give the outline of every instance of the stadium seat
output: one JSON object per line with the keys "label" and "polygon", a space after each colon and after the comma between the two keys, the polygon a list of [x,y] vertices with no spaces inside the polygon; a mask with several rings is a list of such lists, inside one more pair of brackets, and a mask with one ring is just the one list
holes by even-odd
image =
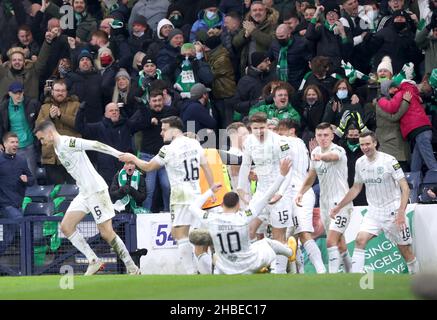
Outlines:
{"label": "stadium seat", "polygon": [[47,185],[47,182],[46,169],[42,167],[38,167],[36,170],[35,177],[38,185]]}
{"label": "stadium seat", "polygon": [[410,203],[417,203],[418,201],[419,190],[422,178],[422,175],[420,171],[415,171],[417,172],[406,172],[405,175],[407,181],[410,188],[409,204]]}
{"label": "stadium seat", "polygon": [[428,196],[427,191],[429,188],[437,185],[437,170],[428,170],[426,173],[424,178],[419,188],[419,193],[418,198],[419,196],[419,202],[425,203],[436,202],[437,200],[437,199],[432,199]]}
{"label": "stadium seat", "polygon": [[78,195],[79,191],[79,189],[77,185],[73,184],[62,184],[56,196],[59,197],[64,197],[66,201],[71,201]]}
{"label": "stadium seat", "polygon": [[67,213],[66,212],[66,211],[71,203],[72,202],[68,200],[64,200],[59,206],[57,210],[57,212]]}
{"label": "stadium seat", "polygon": [[40,203],[36,202],[32,202],[27,205],[25,210],[24,212],[24,216],[51,216],[54,212],[55,211],[53,202]]}
{"label": "stadium seat", "polygon": [[50,195],[54,187],[53,185],[35,185],[30,187],[26,188],[26,191],[25,196],[31,198],[33,203],[34,202],[47,202],[51,201]]}

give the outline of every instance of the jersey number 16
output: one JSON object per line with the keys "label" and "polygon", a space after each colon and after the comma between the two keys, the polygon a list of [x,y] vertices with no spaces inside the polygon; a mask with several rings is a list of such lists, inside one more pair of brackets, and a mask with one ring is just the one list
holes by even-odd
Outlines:
{"label": "jersey number 16", "polygon": [[186,174],[184,181],[197,180],[199,179],[199,168],[198,161],[196,158],[192,158],[190,161],[190,165],[189,167],[187,159],[183,160]]}

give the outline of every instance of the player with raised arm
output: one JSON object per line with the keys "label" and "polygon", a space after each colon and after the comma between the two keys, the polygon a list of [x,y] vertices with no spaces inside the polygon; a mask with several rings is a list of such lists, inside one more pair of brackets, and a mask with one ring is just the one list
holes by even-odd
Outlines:
{"label": "player with raised arm", "polygon": [[[247,136],[243,146],[243,156],[239,174],[238,186],[237,190],[240,196],[243,200],[247,198],[246,192],[249,181],[248,176],[253,162],[255,166],[254,171],[258,178],[256,191],[252,198],[256,201],[263,198],[269,188],[280,174],[279,169],[280,160],[290,155],[290,148],[287,142],[279,135],[267,129],[267,117],[265,113],[259,112],[254,114],[250,118],[250,122],[251,134]],[[291,197],[286,191],[291,179],[290,172],[282,183],[279,189],[270,201],[263,214],[258,216],[252,220],[250,228],[251,238],[255,238],[256,231],[265,220],[270,223],[272,227],[272,238],[282,243],[286,244],[286,228],[292,225],[291,212]],[[276,260],[275,273],[286,273],[287,265],[287,259],[282,255],[278,255]]]}
{"label": "player with raised arm", "polygon": [[172,116],[167,118],[161,119],[162,126],[161,134],[165,143],[169,143],[161,148],[158,154],[148,162],[139,159],[133,155],[128,153],[123,154],[119,157],[120,161],[127,162],[134,162],[137,167],[144,171],[149,171],[156,170],[165,165],[171,186],[170,203],[172,226],[171,234],[177,242],[179,252],[182,262],[187,274],[196,274],[196,267],[193,258],[193,248],[188,238],[190,226],[198,219],[189,208],[190,205],[195,197],[201,194],[199,181],[200,167],[202,168],[209,185],[213,186],[213,176],[210,168],[204,155],[204,151],[200,144],[197,140],[186,137],[183,133],[183,124],[180,118]]}
{"label": "player with raised arm", "polygon": [[191,206],[192,210],[200,217],[207,226],[213,242],[216,256],[215,261],[215,274],[249,274],[257,272],[262,268],[269,266],[280,254],[290,261],[295,258],[296,247],[289,247],[278,241],[267,238],[254,242],[251,241],[249,226],[251,220],[258,216],[281,185],[290,169],[291,163],[290,159],[283,159],[280,164],[280,173],[274,182],[262,196],[263,197],[253,198],[249,203],[249,209],[244,211],[240,209],[238,193],[232,192],[225,193],[221,212],[208,213],[200,209],[203,204],[221,185],[216,185],[200,196],[196,200]]}
{"label": "player with raised arm", "polygon": [[115,214],[106,183],[103,178],[99,175],[90,161],[85,151],[87,150],[105,153],[117,157],[123,153],[111,147],[99,142],[68,136],[60,135],[51,121],[47,119],[35,128],[34,133],[43,145],[53,144],[54,150],[60,161],[70,175],[74,178],[79,189],[79,193],[70,204],[61,223],[61,230],[76,248],[87,258],[89,265],[85,275],[92,275],[99,271],[104,265],[103,261],[99,259],[84,238],[76,228],[79,222],[91,211],[101,236],[114,250],[124,263],[129,274],[139,274],[140,270],[134,263],[124,243],[112,228],[112,219]]}
{"label": "player with raised arm", "polygon": [[[291,182],[287,191],[292,196],[292,207],[293,227],[290,227],[288,231],[292,236],[297,235],[303,247],[309,241],[315,244],[309,246],[315,248],[320,251],[311,236],[314,231],[313,222],[313,212],[315,201],[315,195],[313,189],[309,188],[302,197],[302,206],[297,206],[294,200],[301,188],[308,173],[309,166],[310,162],[308,149],[302,139],[293,136],[294,128],[293,122],[289,119],[284,119],[279,122],[278,129],[278,133],[285,138],[290,147],[291,158],[293,163],[293,169],[291,173]],[[303,257],[301,255],[301,251],[299,248],[296,255],[299,269],[299,273],[304,273]],[[310,256],[313,265],[322,265],[323,263],[320,253]],[[290,237],[288,241],[293,241],[295,237]],[[317,259],[320,261],[312,261]]]}
{"label": "player with raised arm", "polygon": [[376,150],[377,140],[373,132],[360,133],[359,143],[364,155],[358,159],[356,163],[354,184],[338,205],[331,210],[331,217],[336,217],[343,207],[348,206],[359,193],[365,183],[367,201],[369,205],[368,210],[361,223],[359,232],[356,238],[354,253],[352,259],[352,272],[358,273],[363,272],[365,261],[365,248],[368,241],[383,231],[388,239],[397,244],[400,252],[406,261],[409,273],[414,274],[419,271],[419,265],[411,249],[412,240],[411,231],[408,220],[405,216],[410,190],[406,179],[398,161],[392,156]]}
{"label": "player with raised arm", "polygon": [[[315,134],[318,145],[311,153],[311,158],[310,169],[301,189],[295,199],[297,205],[302,207],[302,202],[303,196],[308,189],[312,187],[317,177],[319,178],[320,192],[320,213],[327,237],[328,259],[329,257],[328,269],[330,273],[338,273],[341,262],[342,258],[346,272],[350,272],[351,264],[350,258],[344,237],[344,233],[349,223],[352,210],[352,205],[347,206],[336,216],[335,220],[331,218],[329,214],[331,209],[342,199],[349,189],[347,179],[348,170],[345,150],[332,142],[334,137],[333,129],[329,123],[324,122],[319,124],[316,128]],[[314,241],[309,243],[311,245],[304,246],[309,256],[316,255],[319,262],[318,256],[320,253]],[[314,265],[318,273],[325,273],[326,269],[324,265],[318,263]]]}

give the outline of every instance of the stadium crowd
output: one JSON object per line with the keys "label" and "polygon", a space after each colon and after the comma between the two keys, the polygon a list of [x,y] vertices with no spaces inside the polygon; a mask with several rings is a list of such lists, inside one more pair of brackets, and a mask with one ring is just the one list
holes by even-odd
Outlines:
{"label": "stadium crowd", "polygon": [[[283,129],[288,136],[301,138],[310,153],[317,147],[315,128],[322,122],[330,123],[335,133],[334,142],[343,147],[347,154],[349,187],[353,186],[356,160],[363,155],[358,140],[360,133],[374,130],[379,142],[379,150],[397,158],[404,172],[436,170],[437,122],[437,0],[169,0],[0,0],[0,135],[7,144],[12,132],[18,137],[19,144],[14,153],[26,159],[29,171],[19,184],[30,184],[40,167],[44,168],[47,184],[74,183],[50,145],[41,145],[33,133],[34,127],[50,119],[60,134],[99,141],[123,152],[136,153],[141,160],[151,161],[165,144],[161,132],[161,119],[176,116],[182,120],[184,131],[196,134],[200,143],[227,151],[228,155],[241,156],[244,139],[250,133],[249,117],[260,112],[267,114],[268,128],[280,134]],[[147,212],[169,211],[171,186],[165,167],[142,174],[133,167],[125,167],[118,159],[107,154],[89,152],[90,159],[111,190],[113,202],[129,194],[136,203],[130,209],[134,211],[141,207]],[[4,208],[17,205],[16,195],[10,195],[11,181],[0,186],[0,214],[11,217]],[[229,166],[232,188],[237,188],[238,166]],[[354,205],[367,205],[364,189],[354,200]],[[126,184],[126,171],[129,177],[141,178],[134,186]],[[0,145],[4,157],[10,157],[7,146]],[[229,139],[219,139],[224,128]],[[11,161],[2,161],[2,166],[13,166]],[[5,175],[14,172],[1,168]]]}

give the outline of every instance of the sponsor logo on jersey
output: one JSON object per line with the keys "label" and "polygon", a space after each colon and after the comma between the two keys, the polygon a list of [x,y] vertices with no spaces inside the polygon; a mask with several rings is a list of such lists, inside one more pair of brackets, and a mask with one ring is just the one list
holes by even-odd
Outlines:
{"label": "sponsor logo on jersey", "polygon": [[252,216],[252,212],[249,208],[248,210],[245,210],[246,217],[247,216],[249,216],[247,217]]}
{"label": "sponsor logo on jersey", "polygon": [[283,151],[289,150],[289,148],[290,148],[288,144],[287,143],[285,144],[280,146],[282,152]]}
{"label": "sponsor logo on jersey", "polygon": [[397,163],[393,164],[393,169],[396,170],[400,169],[401,167],[399,163],[400,162],[395,162]]}
{"label": "sponsor logo on jersey", "polygon": [[72,148],[76,147],[75,146],[76,140],[77,139],[71,138],[69,143],[69,147]]}
{"label": "sponsor logo on jersey", "polygon": [[365,184],[369,183],[370,184],[382,183],[382,179],[380,178],[375,178],[377,179],[371,178],[367,179],[365,179],[364,182]]}

